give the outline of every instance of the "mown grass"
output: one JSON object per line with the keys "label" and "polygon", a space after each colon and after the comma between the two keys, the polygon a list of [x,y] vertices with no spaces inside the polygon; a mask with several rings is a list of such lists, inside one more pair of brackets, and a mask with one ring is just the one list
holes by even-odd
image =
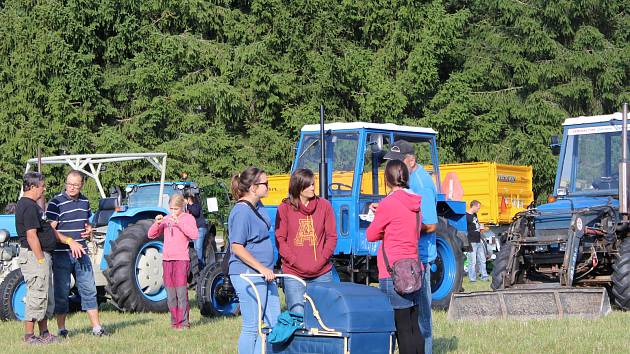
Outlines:
{"label": "mown grass", "polygon": [[[113,336],[106,338],[95,338],[91,336],[87,317],[80,313],[72,315],[68,321],[68,326],[73,332],[72,337],[59,344],[36,348],[21,344],[22,324],[17,322],[0,323],[3,353],[139,353],[236,353],[236,345],[240,329],[240,318],[202,318],[196,308],[191,309],[191,329],[183,332],[171,331],[168,314],[133,314],[119,313],[106,305],[101,312],[102,321]],[[515,321],[498,320],[481,322],[452,322],[446,320],[446,312],[434,310],[434,353],[630,353],[630,314],[617,311],[602,319],[596,320],[569,319],[559,320]],[[464,280],[465,291],[480,291],[489,289],[489,282],[470,283]],[[191,305],[194,301],[194,293],[191,291]],[[54,320],[49,327],[56,329]]]}

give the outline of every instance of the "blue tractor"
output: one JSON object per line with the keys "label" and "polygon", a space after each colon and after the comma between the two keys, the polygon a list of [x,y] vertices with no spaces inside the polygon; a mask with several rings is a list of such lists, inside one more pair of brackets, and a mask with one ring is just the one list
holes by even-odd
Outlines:
{"label": "blue tractor", "polygon": [[[561,317],[570,315],[597,316],[610,312],[610,298],[619,309],[630,310],[630,243],[628,217],[628,160],[627,105],[623,105],[625,112],[605,115],[571,118],[565,120],[561,145],[556,137],[552,137],[552,151],[559,156],[553,195],[548,203],[517,214],[507,233],[503,235],[503,244],[494,265],[492,284],[495,293],[457,294],[451,309],[454,318],[480,318],[480,308],[487,309],[487,317]],[[494,305],[499,299],[503,305],[503,310]]]}
{"label": "blue tractor", "polygon": [[[448,308],[452,293],[461,290],[463,267],[463,250],[466,245],[466,206],[464,202],[447,200],[440,191],[439,162],[436,141],[436,133],[433,129],[398,125],[355,122],[325,124],[325,130],[321,131],[319,125],[306,125],[302,129],[292,169],[305,168],[320,172],[316,177],[325,176],[320,181],[320,196],[326,196],[333,206],[337,224],[338,239],[333,261],[340,280],[365,283],[377,282],[376,253],[380,242],[367,242],[365,232],[370,223],[366,219],[369,204],[380,201],[387,194],[383,176],[384,164],[383,157],[395,140],[403,139],[413,144],[419,164],[430,171],[438,188],[437,207],[439,219],[436,235],[437,258],[431,265],[431,284],[434,308]],[[204,272],[200,277],[197,293],[203,315],[217,315],[234,314],[238,307],[234,292],[219,265],[210,266],[212,271]],[[267,205],[268,214],[275,223],[277,206]],[[321,141],[325,141],[323,152]]]}
{"label": "blue tractor", "polygon": [[[100,301],[109,300],[122,311],[167,312],[166,294],[162,278],[162,257],[163,239],[150,240],[146,236],[156,214],[167,214],[169,197],[177,193],[199,197],[200,191],[194,182],[165,182],[166,156],[165,152],[164,153],[101,154],[42,157],[41,165],[67,165],[82,172],[94,181],[101,197],[98,207],[91,221],[95,231],[93,237],[88,243],[88,250],[93,266]],[[0,317],[5,320],[12,319],[22,319],[24,312],[23,300],[26,290],[25,284],[17,263],[19,250],[14,215],[1,215],[0,221],[0,242],[0,268],[2,272],[0,288]],[[105,170],[104,166],[109,163],[135,161],[146,160],[160,172],[160,181],[153,183],[129,184],[125,187],[126,197],[122,197],[121,191],[117,188],[112,189],[112,194],[106,196],[100,180],[100,173]],[[193,284],[199,272],[197,258],[191,244],[191,273],[188,280]],[[216,245],[212,236],[206,238],[206,249],[209,261],[214,261]],[[38,159],[30,159],[27,164],[27,172],[37,163]],[[71,300],[76,300],[77,293],[71,290]],[[213,234],[216,230],[212,226],[208,234]]]}

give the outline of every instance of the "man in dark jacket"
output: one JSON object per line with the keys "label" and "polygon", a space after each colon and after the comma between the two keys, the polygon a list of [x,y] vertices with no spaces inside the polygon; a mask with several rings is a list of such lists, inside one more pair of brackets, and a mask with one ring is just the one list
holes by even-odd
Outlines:
{"label": "man in dark jacket", "polygon": [[466,215],[468,236],[468,240],[471,246],[472,250],[468,255],[469,262],[468,263],[468,275],[471,282],[475,282],[477,274],[476,267],[477,263],[479,264],[479,268],[481,273],[482,281],[488,281],[488,276],[486,268],[485,244],[481,240],[481,226],[478,220],[477,213],[481,206],[480,201],[474,200],[469,203],[469,208]]}

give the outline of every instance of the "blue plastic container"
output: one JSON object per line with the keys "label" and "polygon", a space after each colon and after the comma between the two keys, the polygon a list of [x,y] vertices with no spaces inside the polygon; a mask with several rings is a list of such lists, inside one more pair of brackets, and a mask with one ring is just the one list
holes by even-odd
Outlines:
{"label": "blue plastic container", "polygon": [[304,311],[304,330],[297,331],[290,340],[282,344],[273,344],[266,342],[266,353],[329,353],[386,354],[394,352],[395,342],[395,331],[394,312],[386,296],[377,288],[364,285],[349,283],[312,283],[307,285],[306,293],[310,300],[306,300]]}

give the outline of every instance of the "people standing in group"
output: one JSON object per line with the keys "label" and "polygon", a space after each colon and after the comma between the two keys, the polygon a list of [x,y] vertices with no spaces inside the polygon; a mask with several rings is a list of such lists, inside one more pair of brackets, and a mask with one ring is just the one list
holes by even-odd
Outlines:
{"label": "people standing in group", "polygon": [[262,340],[259,336],[258,330],[259,326],[258,307],[254,291],[248,282],[240,277],[240,274],[259,274],[263,276],[249,278],[254,284],[260,297],[262,313],[262,319],[268,328],[274,326],[280,313],[280,304],[277,287],[273,270],[274,262],[274,254],[272,240],[269,233],[271,225],[271,221],[260,200],[268,194],[268,181],[266,173],[257,167],[249,167],[239,174],[232,177],[231,185],[232,193],[237,202],[231,211],[228,220],[229,239],[231,254],[229,260],[229,268],[228,272],[239,299],[242,322],[242,326],[238,344],[238,354],[260,353],[262,349]]}
{"label": "people standing in group", "polygon": [[481,226],[478,220],[477,214],[481,207],[480,201],[474,200],[470,202],[466,215],[467,227],[467,237],[471,247],[471,252],[468,253],[468,277],[471,282],[475,282],[477,278],[477,265],[479,266],[479,270],[481,273],[481,280],[485,282],[489,280],[486,268],[486,252],[485,245],[481,239]]}
{"label": "people standing in group", "polygon": [[436,239],[435,232],[437,228],[438,220],[436,207],[437,203],[437,191],[434,181],[422,165],[417,163],[415,152],[412,144],[404,140],[397,140],[392,145],[390,149],[384,157],[387,160],[400,160],[407,166],[409,173],[409,189],[422,198],[421,211],[423,217],[422,230],[422,236],[419,242],[419,253],[420,259],[424,267],[423,282],[421,290],[420,304],[419,325],[421,331],[424,338],[425,350],[426,354],[432,354],[432,318],[431,303],[432,299],[431,284],[431,264],[437,258]]}
{"label": "people standing in group", "polygon": [[199,202],[198,198],[192,195],[189,195],[186,197],[187,201],[187,212],[191,214],[195,218],[196,224],[198,231],[198,238],[194,241],[194,246],[197,256],[199,264],[199,269],[203,269],[205,265],[204,244],[208,228],[206,220],[203,214],[203,211],[200,203]]}
{"label": "people standing in group", "polygon": [[[28,344],[46,344],[58,342],[57,337],[51,334],[48,329],[47,319],[52,318],[54,308],[54,295],[52,261],[51,253],[55,250],[57,241],[67,244],[73,257],[80,258],[85,254],[84,248],[71,238],[61,234],[52,227],[47,221],[45,213],[37,203],[43,196],[45,189],[45,182],[42,173],[30,172],[23,176],[23,197],[17,202],[15,217],[15,222],[20,244],[20,249],[18,262],[27,287],[25,302],[25,333],[22,341]],[[35,322],[39,328],[39,336],[35,336],[34,332]]]}
{"label": "people standing in group", "polygon": [[389,160],[386,165],[384,174],[386,184],[391,191],[387,197],[380,201],[374,219],[366,231],[367,240],[371,242],[382,240],[383,244],[377,251],[377,263],[379,275],[379,287],[387,295],[394,310],[398,345],[400,354],[414,353],[424,353],[424,338],[420,330],[418,318],[422,310],[420,306],[422,289],[406,294],[400,294],[395,290],[393,280],[383,255],[385,251],[389,267],[399,260],[409,259],[419,260],[418,245],[422,221],[421,208],[421,197],[409,190],[409,173],[405,164],[399,160]]}
{"label": "people standing in group", "polygon": [[65,187],[64,191],[56,195],[48,204],[46,214],[51,226],[77,243],[86,251],[79,259],[72,256],[67,242],[58,242],[52,256],[53,262],[55,305],[55,313],[60,337],[67,338],[69,333],[66,327],[66,318],[69,311],[69,296],[71,285],[71,277],[73,273],[81,302],[81,309],[86,312],[92,326],[92,334],[99,337],[109,335],[101,325],[98,312],[97,292],[93,270],[91,261],[87,253],[87,241],[92,237],[92,228],[89,222],[91,215],[91,210],[89,201],[81,192],[84,182],[84,176],[78,170],[72,170],[66,177]]}
{"label": "people standing in group", "polygon": [[167,302],[171,318],[171,327],[176,330],[188,329],[190,325],[189,319],[188,282],[188,276],[190,268],[189,242],[197,239],[198,235],[197,225],[193,216],[184,212],[186,201],[182,194],[174,194],[169,201],[169,208],[170,214],[164,216],[160,214],[155,217],[155,221],[148,230],[148,238],[153,239],[163,235],[164,241],[162,257],[163,261],[163,279],[167,294]]}
{"label": "people standing in group", "polygon": [[[308,169],[298,169],[291,176],[289,184],[289,195],[278,207],[276,216],[275,235],[282,266],[283,273],[294,275],[308,282],[333,282],[333,266],[330,260],[335,250],[337,239],[336,224],[333,210],[330,202],[315,195],[315,178],[313,172]],[[304,314],[303,296],[306,289],[303,284],[293,278],[285,278],[283,288],[288,310],[295,313]]]}

